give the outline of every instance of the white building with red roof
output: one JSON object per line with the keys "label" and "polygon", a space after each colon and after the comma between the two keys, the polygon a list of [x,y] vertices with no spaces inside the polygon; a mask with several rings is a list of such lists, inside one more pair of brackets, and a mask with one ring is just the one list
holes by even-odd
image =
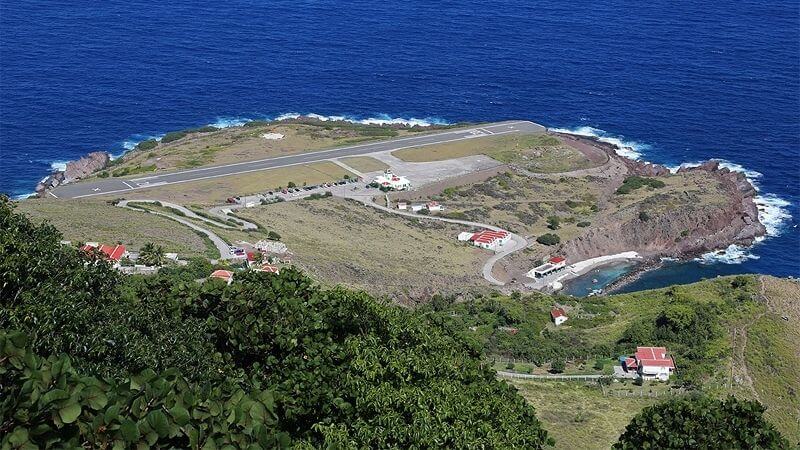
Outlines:
{"label": "white building with red roof", "polygon": [[[676,368],[672,357],[668,355],[665,347],[638,347],[634,357],[635,367],[640,376],[644,379],[667,381]],[[630,370],[631,366],[626,359],[626,365]]]}
{"label": "white building with red roof", "polygon": [[233,280],[234,273],[231,271],[220,269],[211,272],[210,278],[222,279],[228,283],[226,284],[231,284]]}
{"label": "white building with red roof", "polygon": [[541,278],[561,270],[566,267],[566,258],[559,256],[552,256],[547,262],[536,267],[529,271],[526,275],[530,278]]}
{"label": "white building with red roof", "polygon": [[565,312],[562,308],[553,308],[551,311],[551,317],[556,326],[559,326],[569,319]]}
{"label": "white building with red roof", "polygon": [[503,230],[498,231],[492,230],[484,230],[472,234],[468,240],[474,245],[478,247],[494,251],[496,252],[510,240],[510,233]]}
{"label": "white building with red roof", "polygon": [[378,187],[399,191],[411,189],[411,183],[406,177],[395,175],[389,168],[381,174],[375,177],[376,178],[372,181],[380,186]]}
{"label": "white building with red roof", "polygon": [[118,262],[128,254],[125,246],[121,244],[112,245],[100,244],[93,242],[88,242],[81,249],[85,252],[89,253],[93,252],[101,254],[104,257],[114,262]]}
{"label": "white building with red roof", "polygon": [[264,264],[254,270],[269,273],[279,274],[280,270],[278,266],[273,265],[269,264]]}

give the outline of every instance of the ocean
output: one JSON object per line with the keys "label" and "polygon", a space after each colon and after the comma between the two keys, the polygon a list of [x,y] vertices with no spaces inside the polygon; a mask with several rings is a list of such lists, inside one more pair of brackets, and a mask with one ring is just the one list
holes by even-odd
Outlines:
{"label": "ocean", "polygon": [[95,149],[120,154],[140,140],[170,131],[204,124],[235,125],[250,119],[273,118],[289,113],[347,117],[352,120],[438,122],[529,119],[546,125],[626,143],[640,159],[673,166],[717,157],[734,169],[743,171],[756,183],[770,236],[750,248],[738,248],[646,274],[625,289],[653,287],[740,272],[800,276],[800,209],[800,5],[795,1],[560,2],[454,1],[437,2],[233,1],[226,2],[62,1],[38,2],[24,0],[0,4],[0,192],[23,197],[53,168]]}

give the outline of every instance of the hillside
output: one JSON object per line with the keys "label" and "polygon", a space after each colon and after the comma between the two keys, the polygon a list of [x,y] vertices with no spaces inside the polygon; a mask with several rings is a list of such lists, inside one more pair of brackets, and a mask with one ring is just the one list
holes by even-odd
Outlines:
{"label": "hillside", "polygon": [[[676,359],[677,375],[669,384],[647,381],[643,387],[623,382],[603,387],[594,382],[568,382],[515,379],[509,381],[535,406],[544,425],[556,439],[558,448],[573,448],[578,443],[584,448],[608,448],[637,411],[664,398],[672,398],[700,392],[720,398],[730,394],[740,398],[758,400],[767,408],[766,417],[793,442],[800,440],[800,397],[800,371],[800,315],[800,285],[797,281],[764,276],[734,276],[715,279],[689,285],[603,297],[575,298],[540,294],[490,297],[458,301],[439,298],[423,309],[446,323],[450,330],[484,351],[497,370],[545,375],[550,372],[555,361],[565,361],[564,374],[609,375],[618,355],[630,355],[637,345],[665,345]],[[555,327],[551,322],[549,313],[554,304],[563,307],[570,318],[563,326]]]}

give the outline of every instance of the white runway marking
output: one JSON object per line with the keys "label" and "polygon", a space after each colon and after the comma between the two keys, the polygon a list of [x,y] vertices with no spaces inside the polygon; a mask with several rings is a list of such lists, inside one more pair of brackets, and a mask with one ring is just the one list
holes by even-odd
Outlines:
{"label": "white runway marking", "polygon": [[135,188],[126,182],[121,180],[120,181],[127,186],[132,190]]}

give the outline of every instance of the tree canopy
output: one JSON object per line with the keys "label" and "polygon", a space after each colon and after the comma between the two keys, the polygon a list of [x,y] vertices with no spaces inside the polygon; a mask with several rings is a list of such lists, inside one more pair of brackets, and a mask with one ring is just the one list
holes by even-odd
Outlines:
{"label": "tree canopy", "polygon": [[764,407],[757,402],[740,400],[730,397],[722,401],[702,396],[676,399],[652,406],[646,408],[632,420],[614,448],[619,449],[677,449],[698,448],[709,449],[760,448],[765,449],[790,448],[788,443],[763,417]]}
{"label": "tree canopy", "polygon": [[424,315],[384,303],[361,292],[321,288],[297,270],[285,269],[278,275],[258,272],[238,273],[230,287],[220,280],[195,281],[206,265],[198,263],[184,268],[170,268],[153,277],[122,276],[104,261],[59,243],[61,235],[50,225],[36,225],[13,211],[12,203],[0,199],[0,359],[9,364],[0,364],[0,447],[34,448],[52,445],[135,446],[198,448],[230,445],[255,448],[281,446],[362,448],[483,447],[542,448],[549,440],[530,407],[511,387],[497,380],[476,349]]}

